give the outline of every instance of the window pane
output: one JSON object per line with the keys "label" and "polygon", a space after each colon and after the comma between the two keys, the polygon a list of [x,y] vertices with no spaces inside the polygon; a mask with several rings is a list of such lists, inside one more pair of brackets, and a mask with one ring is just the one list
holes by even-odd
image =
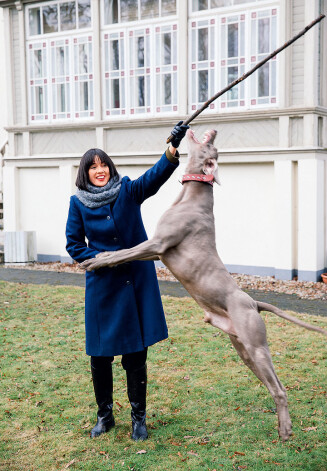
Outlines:
{"label": "window pane", "polygon": [[79,55],[79,73],[83,74],[88,72],[88,59],[87,48],[87,44],[80,44],[78,49]]}
{"label": "window pane", "polygon": [[265,53],[269,52],[269,46],[270,40],[269,42],[270,32],[270,22],[268,18],[263,18],[265,19],[259,19],[258,24],[258,49],[259,53]]}
{"label": "window pane", "polygon": [[165,74],[164,77],[164,104],[166,104],[168,105],[172,103],[171,96],[171,74]]}
{"label": "window pane", "polygon": [[120,108],[120,102],[119,83],[119,79],[113,79],[112,82],[112,108]]}
{"label": "window pane", "polygon": [[42,50],[34,50],[33,59],[33,70],[32,74],[33,78],[38,78],[43,77],[42,57]]}
{"label": "window pane", "polygon": [[[238,78],[238,67],[228,67],[228,84],[229,84]],[[232,89],[228,91],[227,96],[228,94],[228,100],[234,100],[238,99],[238,85],[237,87],[233,87]]]}
{"label": "window pane", "polygon": [[90,0],[79,0],[78,3],[78,24],[79,28],[83,28],[92,26],[91,25],[91,9]]}
{"label": "window pane", "polygon": [[232,0],[211,0],[211,8],[215,8],[229,6],[232,4]]}
{"label": "window pane", "polygon": [[75,2],[68,2],[70,3],[66,3],[60,4],[60,25],[61,31],[75,29],[76,27],[76,9]]}
{"label": "window pane", "polygon": [[114,40],[112,41],[111,42],[111,69],[109,70],[117,70],[120,68],[119,65],[119,42],[118,40]]}
{"label": "window pane", "polygon": [[204,10],[208,9],[208,0],[193,0],[193,11],[197,11]]}
{"label": "window pane", "polygon": [[35,113],[38,114],[42,114],[44,111],[43,91],[43,87],[36,86],[35,89]]}
{"label": "window pane", "polygon": [[198,59],[199,61],[208,60],[208,28],[203,28],[198,30]]}
{"label": "window pane", "polygon": [[144,37],[142,36],[137,38],[137,66],[140,67],[144,67]]}
{"label": "window pane", "polygon": [[238,57],[238,24],[236,23],[234,24],[229,24],[228,27],[228,57]]}
{"label": "window pane", "polygon": [[64,84],[61,84],[57,85],[57,112],[65,112],[66,110],[66,101],[65,86]]}
{"label": "window pane", "polygon": [[105,24],[111,24],[118,23],[118,0],[105,0],[104,3],[104,11],[105,21],[104,19]]}
{"label": "window pane", "polygon": [[58,16],[57,5],[53,6],[47,6],[42,8],[43,27],[43,31],[46,35],[46,33],[50,33],[57,32],[58,30]]}
{"label": "window pane", "polygon": [[164,33],[163,38],[164,55],[164,59],[163,63],[166,65],[171,64],[171,33]]}
{"label": "window pane", "polygon": [[141,19],[151,18],[158,17],[159,15],[159,0],[141,0]]}
{"label": "window pane", "polygon": [[267,62],[265,65],[260,68],[258,72],[259,76],[258,77],[258,96],[260,97],[269,96],[269,65]]}
{"label": "window pane", "polygon": [[41,34],[41,29],[40,12],[40,8],[34,8],[29,10],[29,34],[32,35],[36,35]]}
{"label": "window pane", "polygon": [[144,76],[140,76],[142,77],[138,77],[138,106],[145,106],[145,83]]}
{"label": "window pane", "polygon": [[198,72],[199,85],[198,90],[198,102],[204,102],[208,100],[208,72],[207,70],[203,70]]}
{"label": "window pane", "polygon": [[161,0],[161,16],[165,16],[172,15],[176,14],[176,0]]}
{"label": "window pane", "polygon": [[65,51],[64,47],[57,47],[56,50],[56,76],[61,76],[66,75],[67,72],[65,70]]}
{"label": "window pane", "polygon": [[120,7],[121,11],[120,12],[121,16],[121,20],[122,22],[127,21],[133,21],[138,19],[138,1],[136,0],[120,0]]}

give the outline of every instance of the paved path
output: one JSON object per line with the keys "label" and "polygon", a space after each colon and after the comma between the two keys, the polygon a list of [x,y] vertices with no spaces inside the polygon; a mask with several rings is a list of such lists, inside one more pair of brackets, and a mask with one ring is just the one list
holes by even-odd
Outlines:
{"label": "paved path", "polygon": [[[85,287],[85,279],[84,274],[22,269],[0,268],[0,280],[21,283],[60,285],[67,285]],[[281,294],[272,292],[267,292],[255,290],[244,290],[252,297],[259,301],[264,301],[273,304],[281,309],[304,313],[319,315],[327,317],[327,302],[322,300],[309,300],[301,299],[294,295]],[[189,295],[182,285],[177,282],[159,280],[160,294],[177,297],[184,297]]]}

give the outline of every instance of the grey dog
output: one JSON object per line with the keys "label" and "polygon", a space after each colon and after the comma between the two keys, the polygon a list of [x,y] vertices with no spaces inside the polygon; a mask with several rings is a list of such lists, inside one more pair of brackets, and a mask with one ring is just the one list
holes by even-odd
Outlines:
{"label": "grey dog", "polygon": [[187,138],[189,150],[186,172],[188,176],[176,201],[160,218],[153,238],[134,247],[113,252],[104,252],[80,265],[90,271],[106,266],[110,267],[134,260],[161,260],[181,283],[205,312],[205,321],[227,333],[241,359],[265,385],[274,399],[277,408],[279,437],[286,441],[291,435],[291,421],[288,410],[286,391],[276,375],[267,342],[265,325],[259,313],[264,310],[268,311],[308,329],[327,335],[323,329],[305,323],[266,303],[256,301],[240,289],[226,269],[216,250],[213,206],[214,200],[211,179],[219,183],[217,158],[219,154],[213,144],[216,136],[216,130],[207,131],[201,143],[196,139],[192,130],[187,130]]}

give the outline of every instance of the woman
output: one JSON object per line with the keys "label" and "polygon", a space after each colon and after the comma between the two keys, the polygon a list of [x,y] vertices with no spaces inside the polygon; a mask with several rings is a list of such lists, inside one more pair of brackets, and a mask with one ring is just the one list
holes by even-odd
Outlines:
{"label": "woman", "polygon": [[[97,422],[91,433],[92,438],[106,432],[115,425],[113,414],[113,389],[112,362],[115,355],[122,355],[122,366],[126,371],[128,397],[131,405],[132,429],[132,439],[137,440],[145,440],[148,436],[146,425],[147,347],[167,338],[168,334],[153,261],[135,261],[112,268],[106,267],[86,274],[85,309],[86,352],[91,358],[91,369],[96,401],[98,406]],[[71,198],[66,230],[67,243],[66,248],[71,257],[80,263],[104,251],[113,251],[134,246],[147,239],[141,216],[140,207],[145,199],[155,194],[179,165],[177,149],[189,126],[183,125],[181,120],[172,130],[173,138],[169,147],[156,164],[133,182],[127,177],[121,178],[109,156],[101,149],[91,149],[85,153],[81,160],[76,181],[77,191]]]}

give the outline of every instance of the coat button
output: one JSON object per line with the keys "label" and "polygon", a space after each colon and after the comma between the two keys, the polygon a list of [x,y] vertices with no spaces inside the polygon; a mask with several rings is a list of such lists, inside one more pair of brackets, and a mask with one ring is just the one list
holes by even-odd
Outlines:
{"label": "coat button", "polygon": [[112,239],[116,242],[119,240],[117,239],[119,238],[115,237]]}
{"label": "coat button", "polygon": [[112,218],[109,216],[107,216],[107,220],[110,220]]}
{"label": "coat button", "polygon": [[126,281],[126,285],[130,285],[131,283],[131,281]]}

